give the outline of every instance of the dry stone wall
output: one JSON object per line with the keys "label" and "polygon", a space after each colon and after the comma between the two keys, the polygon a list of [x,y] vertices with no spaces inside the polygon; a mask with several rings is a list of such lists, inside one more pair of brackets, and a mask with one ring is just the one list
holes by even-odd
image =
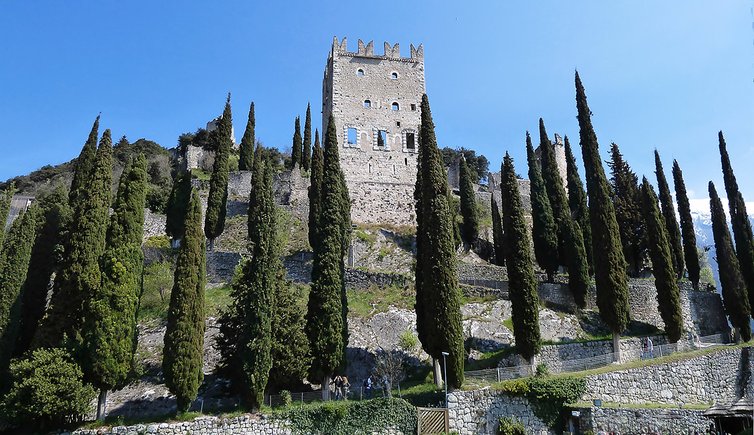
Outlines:
{"label": "dry stone wall", "polygon": [[652,434],[665,433],[681,435],[689,435],[706,432],[710,425],[711,420],[705,417],[702,410],[680,409],[646,409],[606,408],[601,407],[597,408],[586,408],[580,410],[580,431],[591,430],[594,434],[601,430],[605,431],[635,434]]}
{"label": "dry stone wall", "polygon": [[514,416],[522,422],[527,429],[527,434],[538,435],[547,435],[551,433],[547,425],[536,416],[526,398],[506,396],[488,388],[480,390],[468,391],[455,391],[448,394],[448,402],[450,430],[456,432],[460,435],[485,434],[492,434],[496,433],[500,417],[507,416]]}

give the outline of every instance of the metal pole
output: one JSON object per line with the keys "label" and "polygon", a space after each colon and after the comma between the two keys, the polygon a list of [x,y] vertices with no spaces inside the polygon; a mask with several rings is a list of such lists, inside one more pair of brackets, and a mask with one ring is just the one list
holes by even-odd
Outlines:
{"label": "metal pole", "polygon": [[443,360],[444,377],[443,382],[444,380],[445,394],[445,407],[448,408],[448,388],[447,375],[447,371],[446,356],[450,355],[449,354],[448,352],[442,352]]}

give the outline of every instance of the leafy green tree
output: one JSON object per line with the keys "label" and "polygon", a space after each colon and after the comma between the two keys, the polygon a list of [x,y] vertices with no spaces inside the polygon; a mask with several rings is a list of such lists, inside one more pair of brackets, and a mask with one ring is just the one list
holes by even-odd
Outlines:
{"label": "leafy green tree", "polygon": [[176,174],[168,200],[166,218],[166,234],[171,237],[174,241],[178,241],[183,237],[186,212],[191,193],[192,184],[191,183],[191,170],[177,172]]}
{"label": "leafy green tree", "polygon": [[184,238],[178,253],[164,340],[163,357],[163,368],[166,384],[171,392],[176,395],[178,412],[185,412],[197,395],[198,389],[203,379],[202,363],[205,322],[204,294],[205,276],[205,246],[201,226],[201,205],[198,193],[193,190],[187,211]]}
{"label": "leafy green tree", "polygon": [[122,174],[106,238],[106,247],[101,259],[101,283],[92,298],[85,303],[85,317],[87,326],[83,332],[84,338],[83,368],[87,378],[100,390],[97,413],[98,420],[103,420],[106,407],[107,391],[124,386],[132,369],[133,356],[136,346],[136,315],[142,288],[142,275],[144,256],[141,247],[147,186],[146,159],[142,154],[127,164]]}
{"label": "leafy green tree", "polygon": [[254,155],[254,150],[256,141],[255,136],[255,112],[254,103],[252,100],[250,107],[246,128],[239,147],[239,170],[246,171],[251,171],[253,167]]}
{"label": "leafy green tree", "polygon": [[312,144],[311,127],[311,113],[310,104],[307,104],[303,141],[302,164],[302,168],[308,171],[310,167],[311,159],[311,148]]}
{"label": "leafy green tree", "polygon": [[[449,201],[447,178],[440,151],[438,147],[428,98],[426,94],[422,96],[419,144],[419,158],[415,196],[417,203],[417,236],[416,299],[417,327],[423,348],[436,362],[442,360],[442,353],[447,351],[447,384],[453,388],[459,388],[463,382],[464,349],[459,287],[455,267],[455,251],[453,241],[453,224]],[[440,378],[436,367],[434,379]]]}
{"label": "leafy green tree", "polygon": [[445,147],[440,150],[442,155],[443,163],[446,168],[452,165],[462,157],[466,160],[468,168],[471,174],[473,183],[478,184],[487,178],[489,170],[489,162],[485,155],[477,155],[475,150],[469,149],[462,147],[455,149],[449,147]]}
{"label": "leafy green tree", "polygon": [[657,298],[659,311],[665,325],[665,331],[669,341],[675,344],[680,338],[683,331],[683,322],[677,278],[673,265],[673,259],[668,238],[666,222],[663,218],[658,207],[658,198],[645,176],[642,182],[642,209],[647,229],[648,242],[653,274],[655,278],[655,286],[657,290]]}
{"label": "leafy green tree", "polygon": [[91,402],[95,395],[94,389],[83,381],[83,374],[80,368],[65,349],[37,349],[27,358],[14,360],[10,367],[10,377],[11,387],[2,399],[0,408],[7,419],[17,424],[34,425],[40,430],[58,427],[73,421],[81,421],[89,411]]}
{"label": "leafy green tree", "polygon": [[631,275],[639,276],[644,265],[646,249],[646,230],[641,211],[641,195],[638,183],[638,178],[624,159],[617,145],[612,142],[611,149],[611,161],[607,163],[611,168],[611,178],[612,196],[624,257],[628,262],[628,267]]}
{"label": "leafy green tree", "polygon": [[292,142],[292,152],[291,157],[290,168],[293,169],[297,165],[301,166],[302,160],[302,140],[301,133],[300,118],[297,116],[295,120],[295,129]]}
{"label": "leafy green tree", "polygon": [[464,158],[462,158],[459,163],[460,169],[460,210],[463,220],[461,228],[462,239],[465,245],[470,247],[479,236],[479,218],[477,209],[476,200],[472,178],[469,168]]}
{"label": "leafy green tree", "polygon": [[600,157],[598,141],[591,122],[591,112],[588,105],[583,85],[577,71],[575,77],[578,118],[583,159],[585,167],[592,235],[593,253],[600,253],[593,258],[594,262],[597,300],[600,316],[613,333],[613,341],[616,360],[620,361],[620,348],[619,343],[620,335],[628,326],[630,319],[628,299],[628,285],[625,260],[620,239],[620,233],[608,183]]}
{"label": "leafy green tree", "polygon": [[557,228],[543,178],[541,172],[539,162],[535,155],[530,136],[527,131],[526,136],[526,145],[530,184],[533,227],[533,242],[535,257],[538,263],[547,274],[548,281],[552,282],[559,266]]}
{"label": "leafy green tree", "polygon": [[223,114],[217,126],[216,135],[217,149],[213,166],[213,170],[210,182],[210,187],[205,218],[204,233],[209,241],[210,250],[214,249],[214,239],[220,235],[224,230],[226,215],[226,206],[228,194],[227,190],[229,173],[229,158],[232,146],[232,113],[230,101],[230,94],[228,94]]}
{"label": "leafy green tree", "polygon": [[82,192],[90,188],[89,181],[90,183],[96,157],[100,114],[95,119],[88,137],[76,161],[73,179],[69,191],[69,202],[72,208],[80,208],[81,206],[77,201]]}
{"label": "leafy green tree", "polygon": [[571,216],[567,195],[560,174],[555,157],[553,146],[547,135],[543,120],[540,118],[539,122],[540,142],[540,153],[542,165],[542,176],[557,230],[560,263],[568,268],[569,280],[569,288],[573,294],[576,304],[581,308],[586,308],[586,294],[590,283],[588,262],[582,233],[578,224]]}
{"label": "leafy green tree", "polygon": [[710,180],[709,185],[711,216],[719,274],[724,306],[732,325],[738,332],[744,341],[749,341],[751,337],[751,329],[749,319],[751,310],[745,284],[735,252],[728,228],[727,222],[722,204],[713,183]]}
{"label": "leafy green tree", "polygon": [[718,134],[724,182],[728,201],[737,259],[738,257],[739,267],[748,291],[749,306],[754,306],[754,236],[744,200],[739,190],[735,175],[733,171],[727,151],[724,137],[722,131]]}
{"label": "leafy green tree", "polygon": [[587,203],[586,193],[582,182],[578,172],[578,168],[567,136],[565,136],[564,141],[566,160],[567,184],[569,207],[573,218],[578,224],[582,232],[587,261],[591,275],[593,274],[592,233]]}
{"label": "leafy green tree", "polygon": [[2,244],[4,236],[5,230],[5,224],[7,220],[11,205],[12,199],[15,193],[15,185],[11,182],[10,186],[7,187],[0,195],[0,244]]}
{"label": "leafy green tree", "polygon": [[689,200],[684,181],[682,171],[676,160],[674,160],[672,170],[674,182],[681,227],[681,232],[683,241],[684,257],[689,280],[691,281],[694,288],[698,289],[701,268],[697,252],[697,245],[691,213]]}
{"label": "leafy green tree", "polygon": [[505,266],[505,242],[504,240],[505,236],[502,224],[502,219],[499,206],[498,206],[493,193],[491,200],[491,213],[492,219],[493,241],[495,264],[501,266]]}
{"label": "leafy green tree", "polygon": [[506,258],[506,262],[509,279],[509,290],[512,306],[512,316],[516,350],[524,358],[531,363],[532,358],[540,351],[539,308],[539,299],[537,291],[537,282],[534,272],[526,220],[524,216],[513,161],[507,152],[503,162],[501,178],[501,187],[503,210],[503,225],[510,254]]}
{"label": "leafy green tree", "polygon": [[321,195],[324,157],[322,149],[320,145],[318,130],[315,130],[315,140],[311,163],[310,186],[308,191],[309,203],[308,236],[310,246],[314,249],[317,238],[318,218],[320,214],[321,202]]}
{"label": "leafy green tree", "polygon": [[681,240],[681,234],[676,216],[675,208],[669,185],[665,176],[661,160],[658,151],[654,150],[656,173],[662,214],[666,224],[668,240],[674,268],[678,278],[683,277],[684,265],[683,250]]}

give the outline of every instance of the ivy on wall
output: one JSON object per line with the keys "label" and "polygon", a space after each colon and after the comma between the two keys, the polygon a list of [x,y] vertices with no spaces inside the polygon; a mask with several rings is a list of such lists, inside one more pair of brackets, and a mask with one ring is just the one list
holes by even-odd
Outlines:
{"label": "ivy on wall", "polygon": [[366,401],[354,402],[326,402],[320,406],[294,409],[283,412],[279,416],[290,421],[290,428],[294,434],[309,434],[316,433],[337,435],[342,434],[365,433],[381,433],[387,428],[398,430],[405,434],[414,434],[417,426],[417,409],[404,400],[395,398],[380,398]]}
{"label": "ivy on wall", "polygon": [[577,402],[586,391],[586,382],[584,378],[568,377],[551,378],[545,377],[534,377],[502,383],[501,390],[511,395],[525,397],[531,405],[535,415],[547,425],[555,429],[560,425],[561,412],[566,404]]}

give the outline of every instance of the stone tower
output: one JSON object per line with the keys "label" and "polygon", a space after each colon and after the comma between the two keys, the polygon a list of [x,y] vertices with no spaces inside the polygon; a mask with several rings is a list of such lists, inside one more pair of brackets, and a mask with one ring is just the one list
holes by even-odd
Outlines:
{"label": "stone tower", "polygon": [[348,52],[346,37],[340,43],[335,36],[327,61],[323,81],[322,132],[326,132],[326,124],[331,112],[335,119],[341,163],[351,197],[352,221],[363,223],[386,223],[396,225],[410,225],[415,224],[413,194],[415,185],[421,98],[425,92],[423,46],[410,46],[410,57],[401,57],[399,45],[384,44],[384,55],[374,54],[373,42],[365,44],[359,39],[357,52]]}

